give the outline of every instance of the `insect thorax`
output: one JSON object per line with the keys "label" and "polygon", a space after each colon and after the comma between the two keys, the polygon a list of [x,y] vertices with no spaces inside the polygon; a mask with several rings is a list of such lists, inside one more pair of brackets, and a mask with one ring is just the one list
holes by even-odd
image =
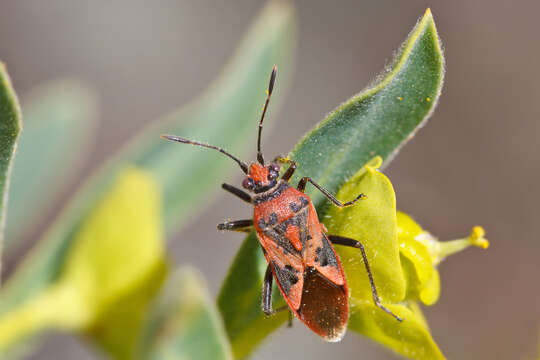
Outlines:
{"label": "insect thorax", "polygon": [[280,196],[286,189],[290,188],[290,185],[285,181],[281,180],[276,183],[276,185],[264,192],[257,194],[253,197],[253,201],[254,205],[258,205],[265,202],[272,200]]}

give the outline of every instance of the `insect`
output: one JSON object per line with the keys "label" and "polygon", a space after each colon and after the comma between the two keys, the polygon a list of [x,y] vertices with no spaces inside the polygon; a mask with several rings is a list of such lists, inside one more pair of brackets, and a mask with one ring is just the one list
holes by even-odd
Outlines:
{"label": "insect", "polygon": [[[314,205],[304,191],[308,182],[317,188],[335,205],[339,207],[351,206],[358,200],[365,198],[365,194],[360,194],[353,200],[343,203],[309,177],[303,177],[295,188],[288,184],[297,166],[293,160],[278,156],[270,164],[266,165],[261,149],[261,137],[263,122],[272,93],[278,69],[274,66],[271,74],[265,103],[259,123],[257,145],[257,161],[248,164],[219,147],[171,135],[162,135],[163,139],[199,146],[216,150],[235,161],[246,176],[241,183],[244,190],[225,183],[221,187],[254,207],[253,217],[249,219],[223,222],[216,227],[220,230],[251,232],[254,228],[268,264],[263,282],[262,311],[269,316],[288,307],[272,310],[272,284],[274,278],[290,310],[306,325],[313,331],[328,341],[339,341],[345,333],[349,314],[347,283],[341,263],[332,245],[350,246],[360,250],[369,280],[375,305],[400,321],[401,319],[381,304],[363,245],[357,240],[334,235],[327,235],[327,228],[319,221]],[[280,170],[282,164],[289,165],[280,178]]]}

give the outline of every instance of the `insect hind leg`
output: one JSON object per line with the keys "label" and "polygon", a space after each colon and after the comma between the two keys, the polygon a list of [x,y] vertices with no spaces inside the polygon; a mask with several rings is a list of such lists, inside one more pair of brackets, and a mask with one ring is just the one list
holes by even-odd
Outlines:
{"label": "insect hind leg", "polygon": [[371,287],[373,299],[376,306],[392,316],[397,320],[401,322],[403,319],[396,315],[391,310],[387,308],[381,303],[380,298],[377,292],[376,288],[370,268],[366,254],[363,245],[359,241],[352,239],[335,235],[328,235],[328,238],[332,244],[352,247],[360,249],[365,267],[367,272]]}
{"label": "insect hind leg", "polygon": [[335,205],[341,208],[353,205],[358,200],[366,199],[367,197],[365,194],[361,193],[354,199],[350,201],[344,203],[340,202],[337,198],[320,185],[315,182],[312,178],[308,177],[304,177],[298,182],[297,189],[304,193],[307,182],[309,182],[319,190],[328,199]]}

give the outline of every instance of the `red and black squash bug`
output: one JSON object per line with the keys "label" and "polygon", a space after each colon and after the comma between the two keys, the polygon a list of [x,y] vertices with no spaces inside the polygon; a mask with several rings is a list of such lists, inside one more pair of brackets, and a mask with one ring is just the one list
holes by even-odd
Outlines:
{"label": "red and black squash bug", "polygon": [[[293,161],[282,157],[275,158],[273,162],[266,166],[261,150],[261,136],[263,120],[271,97],[278,69],[274,66],[271,75],[266,100],[259,123],[257,146],[257,161],[249,165],[221,148],[171,135],[162,135],[164,139],[195,145],[216,150],[237,162],[246,176],[241,185],[247,192],[228,184],[222,184],[222,188],[254,206],[253,219],[229,221],[217,225],[217,229],[245,232],[251,232],[254,228],[268,264],[263,284],[262,309],[267,316],[276,313],[272,308],[272,282],[275,277],[280,291],[292,312],[313,331],[328,341],[339,341],[345,333],[349,315],[348,296],[348,289],[343,268],[332,244],[358,248],[361,252],[371,287],[374,304],[400,321],[402,320],[381,304],[373,279],[363,245],[357,240],[334,235],[327,235],[325,226],[319,221],[315,208],[310,199],[304,192],[308,181],[319,190],[335,205],[341,207],[351,206],[366,195],[361,194],[351,201],[343,203],[309,177],[303,177],[295,188],[290,186],[289,181],[298,165]],[[287,169],[279,179],[281,164],[289,164]]]}

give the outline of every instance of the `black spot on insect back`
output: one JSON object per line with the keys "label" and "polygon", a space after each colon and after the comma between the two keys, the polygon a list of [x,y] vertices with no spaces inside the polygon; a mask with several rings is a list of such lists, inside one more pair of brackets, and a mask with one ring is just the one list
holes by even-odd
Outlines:
{"label": "black spot on insect back", "polygon": [[278,217],[277,213],[274,212],[270,214],[269,219],[267,224],[271,226],[276,224],[278,221]]}
{"label": "black spot on insect back", "polygon": [[289,205],[290,209],[294,212],[297,212],[301,210],[301,206],[295,203],[296,202],[293,202],[289,203]]}
{"label": "black spot on insect back", "polygon": [[290,209],[294,212],[298,212],[307,206],[308,206],[309,202],[308,198],[302,197],[300,199],[300,204],[299,204],[295,202],[294,201],[289,203],[289,205]]}
{"label": "black spot on insect back", "polygon": [[323,246],[316,249],[316,256],[315,261],[319,263],[323,267],[328,266],[337,267],[338,262],[336,258],[335,254],[332,248],[327,239],[325,234],[322,234],[321,242]]}
{"label": "black spot on insect back", "polygon": [[272,261],[272,265],[274,269],[276,277],[282,288],[285,294],[288,295],[292,286],[296,284],[300,280],[296,274],[299,272],[289,265],[286,265],[282,268],[279,267],[276,262]]}

